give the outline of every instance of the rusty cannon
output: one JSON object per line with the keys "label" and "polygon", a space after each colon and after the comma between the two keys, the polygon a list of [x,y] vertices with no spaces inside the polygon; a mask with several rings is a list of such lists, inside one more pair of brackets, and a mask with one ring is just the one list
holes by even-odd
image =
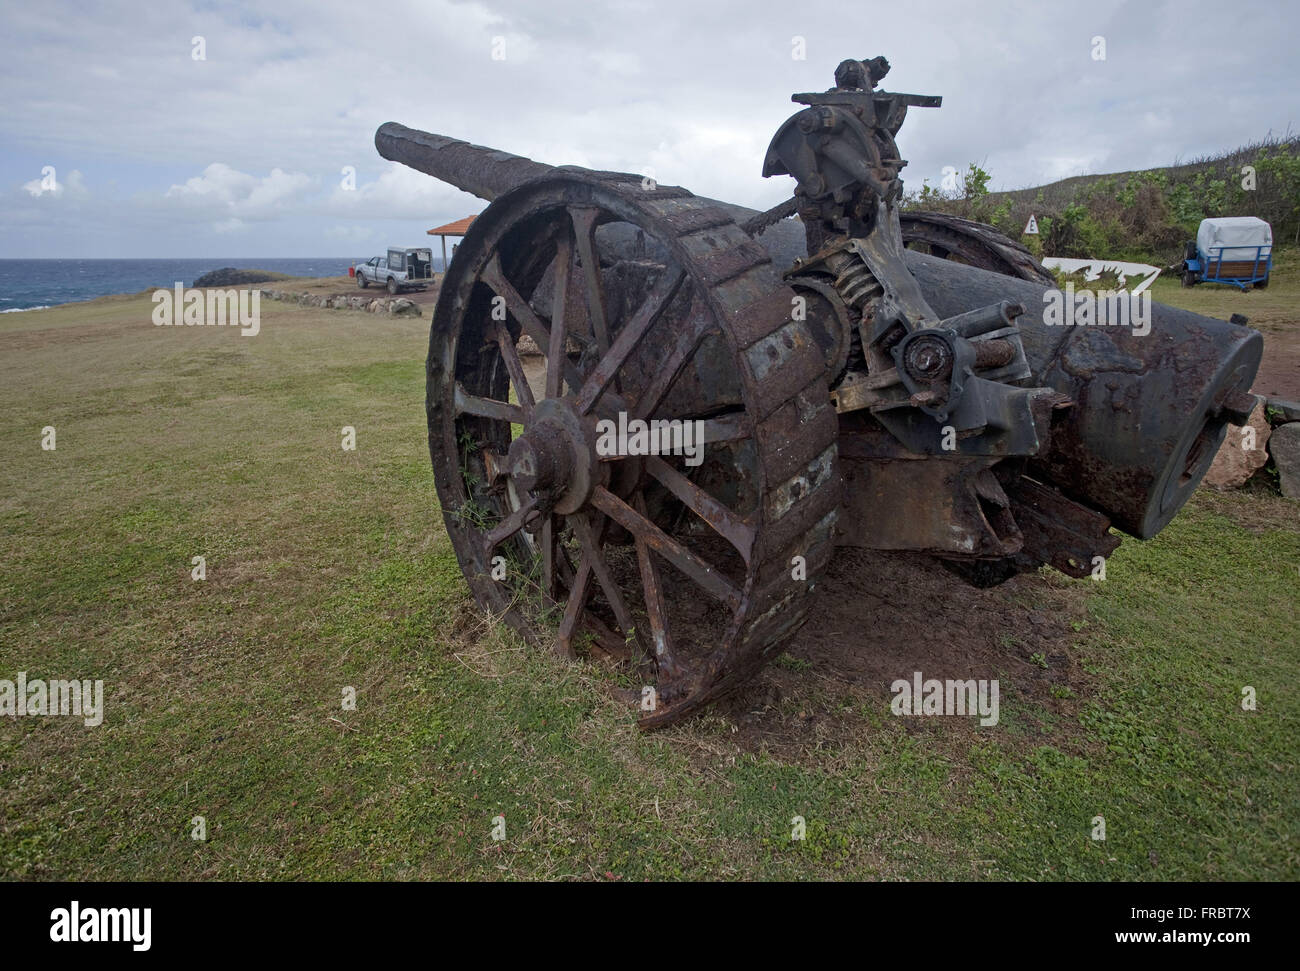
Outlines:
{"label": "rusty cannon", "polygon": [[940,98],[880,91],[888,63],[879,58],[842,62],[828,91],[793,95],[800,108],[776,131],[761,174],[794,177],[793,198],[762,214],[633,174],[554,166],[389,123],[375,133],[378,153],[489,200],[446,270],[431,327],[427,364],[428,441],[442,514],[467,582],[481,605],[565,657],[600,653],[627,665],[643,728],[669,724],[745,682],[805,620],[835,546],[918,551],[937,558],[967,582],[986,587],[1047,564],[1075,578],[1089,575],[1121,542],[1111,526],[1142,540],[1156,535],[1189,499],[1231,425],[1246,422],[1263,341],[1256,331],[1120,293],[1073,298],[1069,306],[1025,250],[986,227],[901,211],[903,161],[894,140],[910,107],[939,107]]}

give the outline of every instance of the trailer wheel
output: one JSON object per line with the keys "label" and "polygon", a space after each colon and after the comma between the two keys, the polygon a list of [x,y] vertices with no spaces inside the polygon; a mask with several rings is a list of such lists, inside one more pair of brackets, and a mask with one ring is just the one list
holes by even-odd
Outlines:
{"label": "trailer wheel", "polygon": [[1269,277],[1267,276],[1260,280],[1256,281],[1253,285],[1255,289],[1266,289],[1268,285],[1269,281]]}
{"label": "trailer wheel", "polygon": [[396,279],[393,277],[388,277],[386,286],[387,292],[391,295],[397,295],[399,288]]}
{"label": "trailer wheel", "polygon": [[1193,287],[1197,281],[1195,273],[1189,270],[1183,273],[1181,279],[1182,287],[1187,288]]}

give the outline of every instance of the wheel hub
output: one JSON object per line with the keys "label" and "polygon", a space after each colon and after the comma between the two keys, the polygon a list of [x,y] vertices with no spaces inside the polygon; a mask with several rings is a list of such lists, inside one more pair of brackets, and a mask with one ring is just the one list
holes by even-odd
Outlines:
{"label": "wheel hub", "polygon": [[528,493],[547,500],[548,507],[556,513],[567,515],[577,511],[587,502],[594,487],[598,459],[595,451],[594,432],[569,403],[562,399],[545,399],[534,407],[531,420],[521,435],[512,442],[507,455],[506,470],[520,495]]}

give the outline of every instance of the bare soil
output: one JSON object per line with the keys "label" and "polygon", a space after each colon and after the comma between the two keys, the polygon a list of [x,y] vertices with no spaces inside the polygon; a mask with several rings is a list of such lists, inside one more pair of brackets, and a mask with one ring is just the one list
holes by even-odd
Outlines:
{"label": "bare soil", "polygon": [[[842,733],[868,729],[873,711],[882,714],[893,696],[887,686],[921,672],[924,679],[999,679],[1004,722],[1030,706],[1066,716],[1074,711],[1090,680],[1080,665],[1074,646],[1084,621],[1083,592],[1076,581],[1042,575],[1023,575],[987,591],[971,588],[936,562],[917,554],[879,552],[842,547],[837,550],[822,581],[810,619],[786,646],[786,657],[765,667],[754,680],[716,708],[740,729],[735,741],[748,748],[782,751],[829,743]],[[904,720],[918,732],[933,728],[924,717]],[[973,719],[967,727],[977,732]]]}
{"label": "bare soil", "polygon": [[1265,332],[1265,347],[1262,361],[1252,389],[1254,393],[1290,401],[1300,401],[1300,338],[1293,332],[1289,334],[1278,332]]}

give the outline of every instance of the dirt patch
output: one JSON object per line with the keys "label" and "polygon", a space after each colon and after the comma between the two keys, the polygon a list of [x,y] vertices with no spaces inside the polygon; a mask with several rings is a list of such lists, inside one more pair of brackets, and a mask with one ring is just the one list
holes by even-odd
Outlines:
{"label": "dirt patch", "polygon": [[[732,740],[743,749],[791,755],[813,748],[839,747],[841,740],[869,730],[888,709],[891,683],[920,671],[926,679],[999,679],[1004,723],[1015,720],[1028,738],[1042,729],[1039,715],[1074,717],[1091,678],[1080,666],[1075,646],[1084,617],[1084,592],[1079,582],[1026,574],[988,591],[969,587],[934,561],[920,555],[841,548],[824,577],[810,621],[787,644],[785,657],[767,667],[737,694],[719,703],[715,710],[738,729]],[[900,718],[910,732],[943,731],[965,737],[979,731],[973,718]],[[1054,746],[1073,748],[1071,739],[1053,737]]]}
{"label": "dirt patch", "polygon": [[1264,331],[1264,352],[1258,374],[1252,387],[1253,393],[1293,401],[1300,401],[1300,339],[1293,333]]}

